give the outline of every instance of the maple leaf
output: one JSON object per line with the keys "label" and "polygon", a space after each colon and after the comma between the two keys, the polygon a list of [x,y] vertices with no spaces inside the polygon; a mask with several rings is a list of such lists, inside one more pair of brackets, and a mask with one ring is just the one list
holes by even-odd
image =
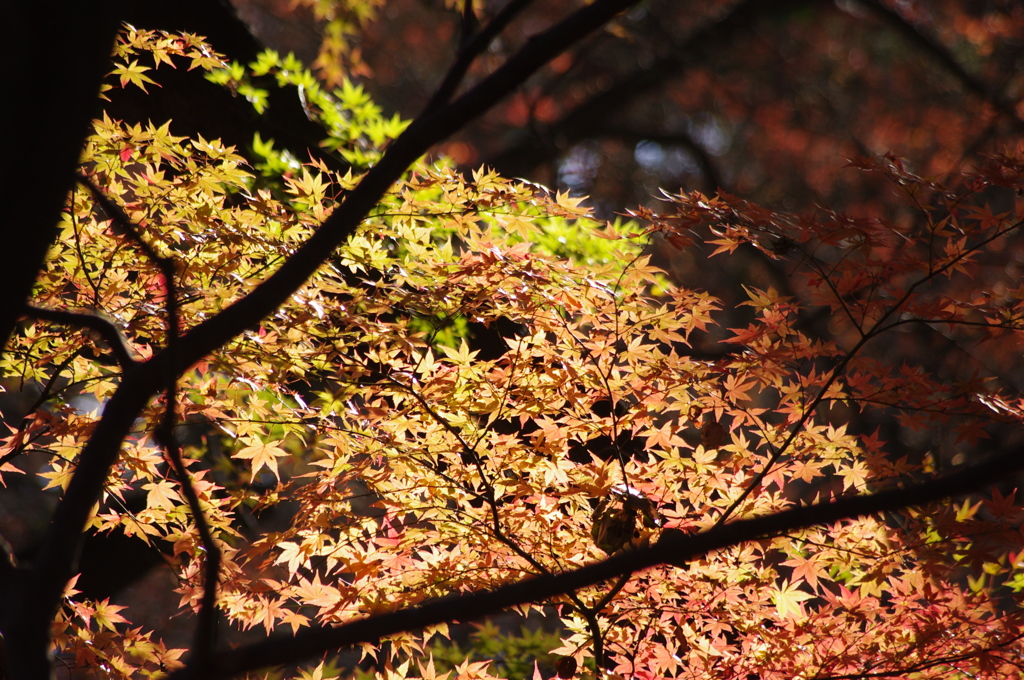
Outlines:
{"label": "maple leaf", "polygon": [[299,566],[305,562],[310,555],[309,545],[288,541],[284,541],[277,544],[277,546],[280,550],[280,554],[275,561],[275,563],[287,563],[288,570],[294,573],[298,570]]}
{"label": "maple leaf", "polygon": [[590,210],[584,207],[580,207],[581,203],[589,197],[583,196],[576,198],[571,197],[568,192],[558,192],[556,195],[556,202],[559,207],[562,208],[565,214],[571,216],[584,216],[589,215]]}
{"label": "maple leaf", "polygon": [[249,444],[233,454],[234,457],[252,460],[250,481],[254,480],[265,465],[275,477],[280,480],[277,459],[290,456],[289,453],[275,444],[261,441],[257,438],[247,438]]}
{"label": "maple leaf", "polygon": [[843,479],[843,487],[844,491],[852,489],[859,490],[864,488],[869,475],[869,470],[863,461],[857,460],[839,468],[838,473]]}
{"label": "maple leaf", "polygon": [[147,507],[154,508],[159,508],[170,510],[183,501],[180,495],[173,487],[173,483],[165,479],[143,485],[142,488],[148,491],[147,498]]}
{"label": "maple leaf", "polygon": [[146,92],[145,84],[148,83],[160,86],[156,82],[144,74],[151,69],[148,67],[139,65],[137,59],[126,64],[120,64],[113,70],[113,74],[119,76],[121,86],[123,87],[130,83],[134,84]]}
{"label": "maple leaf", "polygon": [[318,573],[311,582],[300,578],[294,593],[310,606],[318,607],[322,610],[329,610],[341,601],[342,596],[338,589],[332,586],[323,584]]}
{"label": "maple leaf", "polygon": [[815,593],[819,593],[819,576],[824,577],[828,576],[827,566],[824,558],[819,553],[814,553],[807,557],[796,557],[781,563],[783,565],[793,567],[792,575],[794,582],[805,581]]}
{"label": "maple leaf", "polygon": [[795,580],[791,582],[786,579],[781,587],[774,590],[771,596],[771,600],[780,616],[793,620],[802,620],[806,618],[802,602],[812,599],[813,595],[799,589],[804,582],[803,580]]}
{"label": "maple leaf", "polygon": [[428,657],[426,664],[420,663],[419,667],[422,680],[446,680],[451,676],[451,671],[442,674],[438,674],[435,668],[433,654],[432,652]]}
{"label": "maple leaf", "polygon": [[105,599],[101,601],[96,602],[92,611],[92,616],[101,627],[112,631],[116,631],[116,624],[121,623],[127,623],[127,620],[119,613],[127,608],[123,606],[110,604],[109,599]]}
{"label": "maple leaf", "polygon": [[[299,676],[300,680],[325,680],[324,670],[325,672],[325,662],[322,661],[312,669],[304,669],[299,671]],[[327,680],[330,680],[331,676],[327,676]]]}
{"label": "maple leaf", "polygon": [[464,366],[468,366],[479,353],[479,351],[471,351],[465,339],[461,339],[459,349],[452,348],[442,345],[438,348],[456,365]]}

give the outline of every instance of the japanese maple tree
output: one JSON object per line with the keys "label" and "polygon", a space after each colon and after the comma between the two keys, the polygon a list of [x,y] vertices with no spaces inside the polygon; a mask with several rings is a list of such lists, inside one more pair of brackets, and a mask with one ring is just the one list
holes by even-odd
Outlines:
{"label": "japanese maple tree", "polygon": [[[845,172],[889,185],[888,213],[780,212],[723,192],[670,191],[614,220],[596,219],[581,197],[424,154],[586,34],[604,26],[632,3],[598,0],[566,15],[469,87],[458,89],[474,58],[530,3],[512,1],[475,32],[467,7],[463,47],[424,114],[409,122],[383,113],[359,84],[328,71],[326,86],[293,57],[267,51],[251,64],[231,63],[197,35],[123,27],[102,90],[107,101],[158,89],[164,74],[192,68],[262,112],[271,104],[264,80],[300,92],[304,109],[326,131],[318,152],[302,159],[257,135],[249,157],[218,139],[173,134],[171,122],[128,123],[105,110],[91,123],[54,240],[2,358],[5,390],[32,394],[30,407],[9,414],[0,467],[5,485],[30,476],[47,489],[55,507],[43,546],[27,565],[4,560],[2,617],[7,677],[40,677],[54,667],[72,677],[227,677],[246,673],[321,679],[351,674],[334,657],[354,647],[368,670],[381,678],[496,677],[486,659],[439,671],[429,645],[452,636],[453,625],[503,611],[538,612],[558,620],[558,676],[739,678],[1008,677],[1022,673],[1022,511],[1015,487],[1024,401],[1004,363],[1021,346],[1024,294],[1015,265],[1024,255],[1024,156],[1014,147],[931,180],[894,155],[849,157]],[[76,552],[84,534],[121,534],[163,553],[192,642],[169,644],[127,605],[78,590]],[[748,287],[735,309],[703,290],[680,286],[655,263],[653,243],[712,254],[712,265],[743,251],[785,271],[787,289]],[[939,363],[901,351],[921,329],[958,348],[958,357]],[[336,34],[321,58],[358,71],[359,53]],[[902,434],[924,430],[946,441],[942,447],[916,447]],[[349,29],[378,3],[342,3]]]}

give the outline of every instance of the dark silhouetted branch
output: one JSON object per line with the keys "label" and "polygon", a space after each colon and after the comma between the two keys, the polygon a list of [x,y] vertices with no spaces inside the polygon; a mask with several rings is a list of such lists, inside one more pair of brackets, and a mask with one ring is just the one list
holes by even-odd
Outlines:
{"label": "dark silhouetted branch", "polygon": [[108,197],[87,177],[81,175],[78,180],[89,189],[95,199],[111,218],[116,230],[134,242],[160,270],[164,285],[166,327],[165,350],[172,360],[166,368],[163,376],[165,401],[162,421],[156,434],[179,481],[200,537],[200,542],[206,554],[202,597],[192,653],[199,659],[207,659],[215,647],[218,613],[216,606],[216,596],[220,575],[221,553],[214,539],[190,475],[182,460],[180,446],[174,431],[177,421],[178,374],[173,367],[180,337],[179,307],[176,280],[176,266],[173,258],[161,256],[143,237],[138,228],[117,204]]}
{"label": "dark silhouetted branch", "polygon": [[[546,139],[561,139],[570,144],[604,130],[614,130],[613,117],[642,96],[672,80],[676,80],[684,76],[686,68],[706,52],[725,43],[733,34],[751,25],[764,16],[808,3],[812,0],[743,0],[734,5],[721,17],[706,23],[684,39],[671,46],[670,52],[652,63],[618,78],[610,85],[577,106],[559,120],[549,125],[539,127],[537,136]],[[547,156],[542,146],[519,137],[491,162],[498,171],[510,176],[524,176]]]}
{"label": "dark silhouetted branch", "polygon": [[110,320],[96,314],[82,311],[60,310],[49,309],[27,304],[25,310],[26,316],[45,321],[76,327],[86,328],[98,334],[106,344],[117,363],[125,371],[131,370],[140,363],[120,332]]}
{"label": "dark silhouetted branch", "polygon": [[262,668],[298,662],[328,652],[364,643],[374,643],[388,636],[454,620],[469,621],[518,605],[540,601],[664,564],[683,567],[693,560],[712,552],[767,537],[879,513],[892,512],[963,494],[999,480],[1024,467],[1024,451],[1014,450],[998,453],[985,462],[909,488],[896,488],[834,501],[799,507],[766,516],[736,520],[698,534],[685,535],[678,531],[665,535],[653,546],[620,553],[606,560],[566,573],[529,579],[489,591],[451,596],[418,606],[351,622],[336,627],[307,629],[292,636],[275,637],[216,655],[213,664],[202,667],[191,664],[169,676],[169,680],[201,680],[226,678]]}
{"label": "dark silhouetted branch", "polygon": [[166,385],[166,375],[176,376],[277,309],[312,275],[353,232],[388,190],[423,153],[504,98],[548,61],[640,0],[596,0],[533,38],[500,68],[451,103],[420,115],[388,148],[377,165],[372,168],[312,236],[278,270],[242,299],[195,327],[127,375],[104,408],[102,416],[80,456],[80,462],[57,509],[33,568],[21,609],[28,618],[25,627],[44,634],[59,605],[66,582],[73,575],[76,556],[86,522],[119,451],[122,442],[147,402]]}
{"label": "dark silhouetted branch", "polygon": [[472,0],[465,0],[465,10],[463,20],[464,42],[461,46],[454,62],[427,106],[426,111],[432,110],[447,103],[458,88],[470,67],[477,57],[485,51],[499,34],[513,21],[515,17],[532,4],[533,0],[510,0],[500,12],[479,32],[471,33]]}

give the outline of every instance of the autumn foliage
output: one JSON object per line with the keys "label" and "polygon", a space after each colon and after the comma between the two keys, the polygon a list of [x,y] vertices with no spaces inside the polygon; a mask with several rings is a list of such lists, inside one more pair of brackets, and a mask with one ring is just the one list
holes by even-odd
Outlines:
{"label": "autumn foliage", "polygon": [[[605,561],[615,573],[586,584],[516,601],[515,613],[537,612],[555,623],[558,676],[637,678],[1004,678],[1020,675],[1024,651],[1022,511],[1013,480],[1024,402],[1005,366],[1024,341],[1024,293],[1016,266],[1024,255],[1024,157],[1014,148],[936,180],[920,177],[897,156],[849,157],[846,171],[890,186],[892,210],[883,214],[774,211],[725,192],[671,191],[612,220],[596,219],[584,199],[482,168],[465,173],[444,157],[418,159],[387,189],[350,237],[272,312],[190,366],[174,381],[174,353],[295,255],[396,143],[408,123],[384,114],[353,80],[328,89],[293,58],[267,53],[252,65],[230,64],[198,36],[125,28],[103,94],[156,88],[169,69],[193,69],[261,107],[260,77],[302,89],[308,111],[326,130],[324,144],[347,168],[295,157],[258,138],[255,163],[216,139],[176,137],[163,122],[128,124],[105,113],[95,121],[81,156],[80,173],[21,326],[3,353],[4,388],[35,395],[1,441],[2,480],[32,474],[58,499],[73,481],[105,407],[157,357],[167,356],[172,382],[135,414],[85,531],[122,534],[158,550],[176,579],[180,618],[199,621],[196,643],[175,646],[133,619],[132,606],[87,598],[68,582],[52,627],[53,658],[67,677],[197,677],[218,671],[307,678],[350,677],[328,644],[303,655],[217,666],[219,652],[273,633],[289,638],[450,599],[450,618],[357,642],[362,671],[383,678],[494,678],[491,663],[467,660],[446,672],[430,653],[468,619],[460,604],[518,581],[551,583]],[[654,262],[674,249],[705,249],[713,266],[739,252],[784,271],[788,289],[747,287],[745,300],[730,307],[706,291],[681,287]],[[693,555],[687,541],[726,531],[734,520],[772,517],[859,497],[885,499],[877,508],[744,532]],[[958,348],[943,360],[914,355],[916,332]],[[899,434],[926,431],[943,440],[941,447],[915,447]],[[357,63],[342,41],[323,63]],[[971,477],[971,471],[993,460],[1002,472]]]}

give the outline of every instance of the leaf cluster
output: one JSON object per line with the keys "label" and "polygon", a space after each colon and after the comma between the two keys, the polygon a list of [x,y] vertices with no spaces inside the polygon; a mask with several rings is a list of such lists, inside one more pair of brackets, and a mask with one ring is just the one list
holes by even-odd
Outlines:
{"label": "leaf cluster", "polygon": [[[983,267],[986,254],[1015,245],[1024,207],[1015,197],[1024,161],[1007,154],[952,187],[914,176],[895,157],[855,162],[903,192],[909,217],[895,221],[825,213],[808,218],[776,213],[723,193],[667,195],[665,211],[635,210],[647,230],[684,246],[705,226],[720,256],[750,244],[797,271],[795,294],[748,289],[749,324],[725,331],[715,321],[721,303],[705,292],[673,286],[639,243],[637,224],[597,222],[581,199],[481,169],[466,176],[444,161],[419,161],[385,194],[351,238],[273,314],[197,364],[179,381],[176,430],[205,524],[221,554],[215,606],[235,630],[290,630],[345,624],[455,594],[485,591],[532,576],[558,575],[666,540],[707,531],[740,516],[758,516],[870,492],[910,487],[955,462],[941,450],[894,454],[878,431],[863,427],[865,412],[946,433],[965,456],[978,456],[990,429],[1021,425],[1024,402],[984,366],[953,380],[876,348],[908,327],[925,326],[966,347],[1004,351],[1020,342],[1024,292]],[[1024,628],[1019,612],[1021,511],[1009,491],[776,534],[522,606],[520,613],[557,611],[562,628],[548,653],[592,664],[617,677],[842,677],[899,675],[1004,677],[1017,673]],[[128,31],[113,75],[121,87],[154,85],[132,54],[148,53],[157,65],[182,56],[261,106],[255,78],[272,76],[301,89],[352,169],[343,175],[316,162],[299,165],[264,146],[262,173],[279,175],[280,191],[265,187],[237,151],[214,140],[177,138],[167,127],[98,119],[82,155],[82,170],[131,221],[148,248],[172,260],[183,332],[241,300],[315,233],[403,124],[385,120],[360,88],[346,81],[329,95],[294,60],[267,53],[249,70],[225,65],[192,37]],[[74,191],[32,302],[39,308],[87,311],[116,327],[131,357],[119,361],[106,339],[36,321],[26,325],[3,356],[3,371],[43,390],[36,406],[1,444],[5,475],[26,472],[9,461],[30,453],[45,461],[38,474],[48,488],[65,489],[103,405],[165,341],[167,281],[92,192]],[[163,548],[177,580],[182,612],[200,610],[207,553],[197,518],[156,439],[165,411],[157,399],[142,412],[109,475],[87,530],[122,533]],[[69,590],[57,620],[56,653],[64,664],[116,677],[155,676],[177,667],[182,654],[129,622],[121,605],[90,601]],[[430,640],[450,633],[445,627],[399,634],[361,650],[381,678],[437,677]],[[492,677],[500,669],[468,657],[451,671],[458,677]],[[824,338],[807,320],[817,312],[828,316],[834,333]],[[712,334],[725,334],[724,350],[710,357],[700,350]],[[494,349],[473,346],[482,328],[501,338]],[[325,677],[323,664],[301,677]]]}

